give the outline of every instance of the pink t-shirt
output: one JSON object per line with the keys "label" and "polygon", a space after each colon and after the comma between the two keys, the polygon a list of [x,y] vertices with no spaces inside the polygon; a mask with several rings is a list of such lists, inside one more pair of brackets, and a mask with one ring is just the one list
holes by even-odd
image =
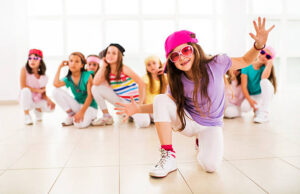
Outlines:
{"label": "pink t-shirt", "polygon": [[[45,87],[46,87],[47,81],[48,81],[48,77],[45,75],[41,75],[39,79],[34,76],[36,75],[28,73],[26,69],[26,85],[32,87],[30,88],[35,88],[39,89]],[[35,103],[36,103],[42,100],[42,94],[40,93],[32,92],[32,98]]]}
{"label": "pink t-shirt", "polygon": [[226,95],[227,101],[231,104],[238,106],[240,106],[242,102],[245,98],[242,92],[242,89],[240,84],[239,86],[237,80],[233,80],[231,83],[231,85],[226,87]]}

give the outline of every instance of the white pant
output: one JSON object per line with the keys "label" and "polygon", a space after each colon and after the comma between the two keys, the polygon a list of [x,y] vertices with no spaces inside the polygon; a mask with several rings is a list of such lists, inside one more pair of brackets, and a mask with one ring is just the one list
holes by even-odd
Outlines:
{"label": "white pant", "polygon": [[[92,93],[94,98],[101,110],[107,109],[107,107],[105,101],[106,100],[112,104],[112,105],[116,106],[115,102],[116,104],[117,102],[126,103],[130,103],[124,99],[123,99],[116,94],[111,87],[103,85],[95,86],[96,85],[92,86]],[[151,121],[150,118],[149,114],[134,114],[132,116],[134,120],[136,127],[147,127],[149,126]]]}
{"label": "white pant", "polygon": [[228,102],[225,107],[224,114],[225,117],[229,118],[233,118],[241,116],[241,107],[230,103]]}
{"label": "white pant", "polygon": [[[185,111],[188,116],[185,116],[186,122],[186,126],[183,131],[179,132],[182,134],[189,137],[196,136],[199,141],[199,152],[197,158],[200,165],[208,172],[214,172],[220,165],[222,161],[224,145],[223,142],[223,134],[222,127],[218,126],[203,126],[194,121],[187,111]],[[155,97],[153,106],[154,112],[154,122],[171,122],[172,128],[177,129],[181,126],[180,121],[177,115],[175,102],[166,94],[160,94]]]}
{"label": "white pant", "polygon": [[[270,103],[274,95],[274,88],[271,82],[267,79],[262,79],[260,82],[261,90],[261,94],[255,95],[251,95],[251,98],[255,100],[257,103],[256,107],[258,108],[258,111],[269,113],[269,109]],[[252,108],[249,103],[247,99],[246,99],[242,102],[241,107],[242,112],[248,112],[252,110]]]}
{"label": "white pant", "polygon": [[38,102],[34,102],[32,98],[32,93],[29,88],[24,88],[21,90],[20,97],[20,103],[24,111],[39,108],[43,111],[41,112],[49,112],[53,111],[50,106],[49,107],[46,100],[42,100]]}
{"label": "white pant", "polygon": [[[53,96],[58,105],[65,111],[71,110],[76,113],[80,110],[83,105],[78,103],[78,102],[65,91],[59,88],[55,88],[53,92]],[[89,106],[86,111],[84,115],[83,121],[77,123],[73,121],[75,127],[80,128],[84,128],[88,127],[91,123],[97,116],[97,109],[93,108],[94,107]]]}

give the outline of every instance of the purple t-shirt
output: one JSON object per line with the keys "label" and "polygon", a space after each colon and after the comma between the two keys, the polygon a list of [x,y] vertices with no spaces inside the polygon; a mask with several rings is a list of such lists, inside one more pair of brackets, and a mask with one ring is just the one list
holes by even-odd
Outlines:
{"label": "purple t-shirt", "polygon": [[207,99],[202,99],[200,93],[200,89],[198,95],[198,102],[201,112],[201,116],[194,105],[193,100],[194,82],[190,80],[183,73],[181,78],[184,88],[184,95],[186,99],[185,108],[192,117],[194,121],[195,121],[201,125],[206,126],[223,126],[223,114],[225,103],[225,92],[224,75],[232,65],[232,61],[226,54],[216,56],[214,60],[207,64],[209,77],[208,92],[208,96],[210,97],[211,103],[209,111],[207,113],[208,107]]}

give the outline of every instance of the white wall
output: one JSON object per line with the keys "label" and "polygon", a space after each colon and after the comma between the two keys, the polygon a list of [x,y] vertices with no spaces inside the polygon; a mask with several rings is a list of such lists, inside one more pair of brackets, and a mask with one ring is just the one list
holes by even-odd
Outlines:
{"label": "white wall", "polygon": [[4,101],[17,100],[18,96],[19,86],[19,75],[20,67],[19,63],[25,63],[27,54],[23,52],[26,52],[27,38],[26,13],[26,1],[1,1],[0,12],[0,67],[1,71],[0,82],[0,101]]}
{"label": "white wall", "polygon": [[[19,91],[19,74],[21,66],[25,64],[28,50],[32,47],[41,48],[44,52],[49,80],[47,88],[51,91],[53,78],[60,61],[66,59],[71,51],[79,50],[86,54],[97,53],[111,42],[119,42],[125,45],[126,51],[124,60],[126,65],[131,66],[138,74],[143,75],[145,71],[143,59],[150,54],[157,54],[165,61],[163,47],[166,36],[175,30],[188,29],[196,32],[200,44],[208,54],[225,53],[233,57],[243,55],[254,43],[248,33],[254,31],[251,21],[259,15],[268,17],[268,24],[276,23],[276,27],[270,35],[269,43],[277,48],[279,58],[275,59],[276,72],[279,79],[279,84],[286,83],[296,83],[300,87],[300,79],[294,75],[300,74],[298,66],[300,62],[300,54],[299,50],[300,12],[295,8],[299,1],[293,0],[276,0],[273,5],[271,0],[260,1],[256,0],[174,0],[154,1],[142,0],[130,0],[132,6],[130,10],[116,9],[112,4],[118,0],[18,0],[6,1],[2,0],[0,8],[0,67],[2,71],[0,78],[0,101],[17,100]],[[202,6],[189,6],[197,3]],[[92,10],[84,9],[92,6]],[[76,27],[80,25],[80,30]]]}

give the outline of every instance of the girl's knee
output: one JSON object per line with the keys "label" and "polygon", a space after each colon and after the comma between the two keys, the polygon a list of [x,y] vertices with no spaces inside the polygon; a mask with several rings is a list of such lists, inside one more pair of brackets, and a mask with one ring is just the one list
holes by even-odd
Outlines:
{"label": "girl's knee", "polygon": [[138,115],[134,115],[134,122],[137,128],[142,128],[149,127],[149,126],[151,123],[150,116],[147,114],[136,114]]}
{"label": "girl's knee", "polygon": [[247,112],[251,110],[251,107],[248,101],[247,100],[246,98],[242,103],[241,106],[241,111],[243,112]]}
{"label": "girl's knee", "polygon": [[224,114],[224,116],[227,118],[234,118],[240,116],[240,112],[238,108],[238,107],[229,106],[225,109]]}
{"label": "girl's knee", "polygon": [[221,163],[221,161],[216,160],[200,159],[198,157],[198,161],[199,163],[206,172],[211,173],[215,172],[220,167]]}
{"label": "girl's knee", "polygon": [[54,88],[52,92],[52,96],[55,98],[57,98],[59,95],[60,97],[63,91],[61,88]]}
{"label": "girl's knee", "polygon": [[97,96],[102,95],[103,92],[107,91],[107,86],[103,85],[93,85],[91,89],[92,93],[93,96]]}
{"label": "girl's knee", "polygon": [[170,102],[172,102],[172,99],[166,94],[160,94],[156,96],[155,96],[153,104],[153,107],[158,108],[163,107],[161,106],[165,106]]}
{"label": "girl's knee", "polygon": [[260,85],[263,93],[263,90],[267,91],[271,91],[269,92],[274,93],[274,87],[269,79],[263,79],[260,81]]}
{"label": "girl's knee", "polygon": [[25,87],[26,88],[21,89],[21,94],[23,95],[26,94],[24,95],[29,94],[31,93],[31,92],[29,88]]}

